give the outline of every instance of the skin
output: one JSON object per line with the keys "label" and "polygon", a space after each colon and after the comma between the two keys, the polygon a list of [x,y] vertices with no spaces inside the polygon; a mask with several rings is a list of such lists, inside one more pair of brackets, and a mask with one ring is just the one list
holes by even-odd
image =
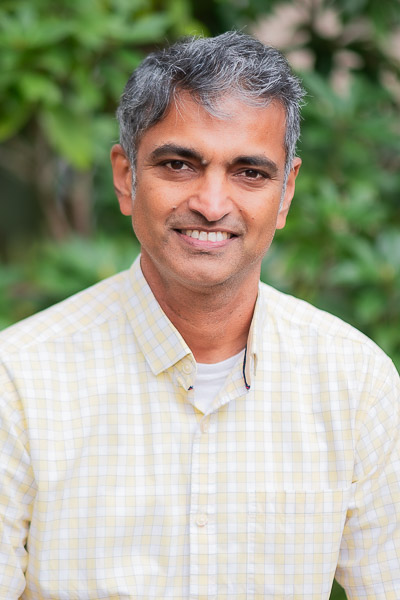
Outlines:
{"label": "skin", "polygon": [[[228,115],[222,119],[213,117],[186,94],[181,93],[177,107],[174,103],[163,119],[144,133],[138,145],[135,196],[132,195],[131,168],[121,146],[117,144],[112,148],[111,155],[115,189],[122,213],[131,217],[134,230],[141,244],[142,252],[141,265],[143,273],[161,307],[185,339],[198,362],[218,362],[240,351],[245,346],[256,300],[262,259],[270,245],[276,230],[284,227],[294,191],[301,160],[295,157],[284,192],[285,151],[284,147],[285,113],[281,104],[274,102],[263,108],[246,105],[234,97],[222,98],[218,106]],[[228,239],[217,241],[195,239],[186,234],[187,230],[229,233]]]}

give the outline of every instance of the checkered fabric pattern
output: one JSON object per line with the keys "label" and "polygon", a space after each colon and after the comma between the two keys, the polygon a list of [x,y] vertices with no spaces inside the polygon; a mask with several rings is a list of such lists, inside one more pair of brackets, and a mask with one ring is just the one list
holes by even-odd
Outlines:
{"label": "checkered fabric pattern", "polygon": [[195,407],[192,388],[197,367],[189,348],[159,307],[136,262],[132,268],[8,329],[0,335],[1,370],[0,375],[0,600],[131,600],[135,599],[328,600],[335,571],[350,599],[400,600],[400,539],[399,378],[390,360],[368,339],[337,319],[261,283],[244,365],[240,360],[206,415]]}

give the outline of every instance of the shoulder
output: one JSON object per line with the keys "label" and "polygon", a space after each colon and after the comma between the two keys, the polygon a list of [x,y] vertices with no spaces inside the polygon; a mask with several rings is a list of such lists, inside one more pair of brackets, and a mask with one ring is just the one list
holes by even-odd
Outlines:
{"label": "shoulder", "polygon": [[311,352],[318,352],[330,355],[345,355],[369,357],[385,362],[391,362],[384,352],[369,338],[354,327],[333,315],[317,308],[305,301],[279,291],[263,283],[260,283],[260,291],[262,310],[264,314],[264,328],[275,331],[279,335],[288,339],[293,346],[303,352],[306,348]]}
{"label": "shoulder", "polygon": [[262,283],[260,289],[261,324],[256,335],[256,343],[264,369],[275,370],[285,374],[289,385],[294,385],[297,380],[304,394],[304,389],[314,398],[316,392],[320,402],[324,399],[330,411],[334,406],[337,398],[340,406],[344,405],[359,411],[380,410],[385,405],[387,412],[397,419],[400,408],[400,378],[392,361],[372,340],[352,326],[340,319],[304,301],[278,291]]}
{"label": "shoulder", "polygon": [[8,357],[12,353],[27,349],[32,346],[54,342],[61,339],[72,338],[78,333],[98,327],[111,319],[118,319],[122,312],[121,292],[126,276],[124,271],[86,289],[55,305],[17,323],[0,332],[0,354],[4,357]]}

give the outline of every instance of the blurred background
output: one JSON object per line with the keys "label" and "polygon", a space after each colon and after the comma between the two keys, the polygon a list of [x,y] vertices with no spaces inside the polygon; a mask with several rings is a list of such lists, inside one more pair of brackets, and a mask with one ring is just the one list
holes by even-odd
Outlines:
{"label": "blurred background", "polygon": [[[147,52],[187,34],[215,35],[237,27],[283,50],[308,89],[299,151],[303,165],[287,226],[277,236],[263,263],[263,279],[281,290],[296,295],[343,318],[371,337],[400,365],[400,4],[398,0],[301,0],[290,2],[279,0],[34,0],[1,0],[0,17],[0,329],[130,265],[139,250],[128,218],[120,216],[112,186],[109,149],[119,137],[114,113],[127,77]],[[331,599],[344,600],[345,594],[335,583]]]}

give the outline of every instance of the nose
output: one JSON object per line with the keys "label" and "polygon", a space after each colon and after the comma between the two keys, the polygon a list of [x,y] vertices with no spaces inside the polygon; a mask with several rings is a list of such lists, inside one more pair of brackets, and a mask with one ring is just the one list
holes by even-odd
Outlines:
{"label": "nose", "polygon": [[223,175],[215,173],[204,175],[199,182],[197,189],[193,191],[188,201],[188,205],[191,210],[200,214],[209,222],[219,221],[224,217],[231,212],[232,206],[232,202],[229,196],[229,186]]}

